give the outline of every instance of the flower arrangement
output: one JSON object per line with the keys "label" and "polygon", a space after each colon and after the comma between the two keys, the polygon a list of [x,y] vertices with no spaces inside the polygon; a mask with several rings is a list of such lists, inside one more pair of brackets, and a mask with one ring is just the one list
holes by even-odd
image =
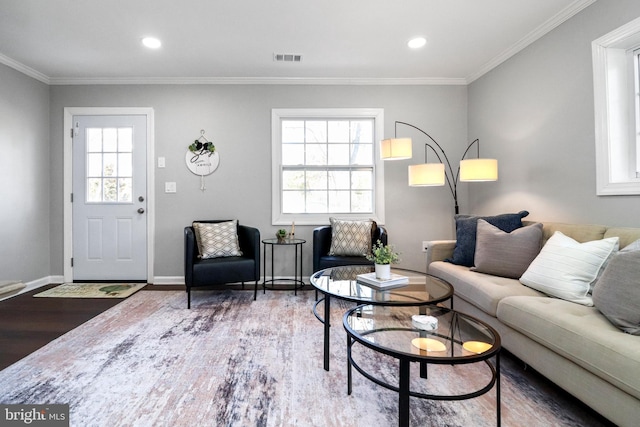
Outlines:
{"label": "flower arrangement", "polygon": [[400,262],[399,254],[395,251],[393,246],[389,245],[384,245],[379,239],[372,248],[372,252],[366,256],[368,260],[380,265],[390,264],[394,264]]}

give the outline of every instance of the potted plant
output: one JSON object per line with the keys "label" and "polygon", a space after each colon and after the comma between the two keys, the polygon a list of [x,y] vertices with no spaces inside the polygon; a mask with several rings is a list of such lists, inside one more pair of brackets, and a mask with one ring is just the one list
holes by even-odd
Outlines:
{"label": "potted plant", "polygon": [[276,238],[277,236],[278,243],[283,243],[285,240],[287,233],[285,229],[279,229],[276,233]]}
{"label": "potted plant", "polygon": [[374,262],[375,268],[376,278],[382,280],[389,280],[391,276],[390,269],[391,265],[400,262],[399,255],[391,245],[384,245],[379,239],[372,248],[372,252],[367,257],[368,260]]}

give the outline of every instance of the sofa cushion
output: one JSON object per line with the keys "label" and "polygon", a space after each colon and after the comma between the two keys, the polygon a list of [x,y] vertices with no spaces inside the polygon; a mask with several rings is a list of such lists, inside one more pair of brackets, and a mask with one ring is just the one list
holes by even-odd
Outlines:
{"label": "sofa cushion", "polygon": [[525,297],[515,296],[502,299],[498,305],[497,316],[500,321],[522,333],[535,341],[579,365],[637,398],[640,398],[640,375],[629,375],[640,371],[640,341],[638,337],[623,333],[615,327],[594,307],[589,307],[557,299],[545,297]]}
{"label": "sofa cushion", "polygon": [[476,306],[491,316],[495,317],[499,301],[505,297],[517,295],[538,296],[542,296],[543,294],[525,286],[515,279],[501,277],[470,271],[469,267],[461,266],[441,261],[430,263],[429,270],[429,274],[442,278],[452,285],[456,296],[461,298]]}
{"label": "sofa cushion", "polygon": [[519,279],[540,251],[542,239],[542,224],[538,223],[520,228],[508,233],[501,230],[482,219],[478,219],[477,226],[477,238],[473,271]]}
{"label": "sofa cushion", "polygon": [[625,248],[611,259],[594,288],[593,293],[594,305],[617,327],[630,334],[640,335],[640,250],[626,251]]}
{"label": "sofa cushion", "polygon": [[522,218],[530,214],[526,211],[522,211],[518,213],[512,213],[493,216],[481,216],[483,217],[459,214],[455,216],[456,226],[456,244],[452,258],[444,260],[454,264],[470,267],[474,266],[474,257],[476,246],[476,239],[477,223],[478,219],[482,219],[497,227],[503,231],[510,232],[518,228],[522,227]]}
{"label": "sofa cushion", "polygon": [[592,306],[593,302],[590,293],[592,285],[611,255],[618,249],[618,238],[616,237],[580,243],[557,230],[548,241],[520,279],[523,284],[551,296],[581,304]]}
{"label": "sofa cushion", "polygon": [[331,241],[331,246],[329,252],[329,256],[365,256],[371,252],[372,238],[372,231],[374,226],[374,222],[370,220],[342,220],[334,218],[330,218],[332,234]]}
{"label": "sofa cushion", "polygon": [[611,227],[608,227],[604,235],[604,238],[613,237],[619,237],[619,247],[624,248],[634,243],[640,239],[640,228]]}
{"label": "sofa cushion", "polygon": [[214,223],[198,222],[193,223],[199,254],[199,258],[206,259],[221,257],[242,256],[242,251],[240,250],[237,232],[238,220],[227,221]]}

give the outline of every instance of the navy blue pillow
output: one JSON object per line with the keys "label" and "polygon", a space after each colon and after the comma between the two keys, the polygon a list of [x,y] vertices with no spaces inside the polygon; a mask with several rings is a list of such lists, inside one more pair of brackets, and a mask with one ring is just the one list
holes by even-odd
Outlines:
{"label": "navy blue pillow", "polygon": [[492,216],[455,215],[456,225],[456,244],[452,258],[445,259],[446,262],[469,267],[473,267],[476,243],[477,227],[478,218],[486,221],[505,232],[509,233],[514,230],[522,227],[522,218],[526,217],[529,213],[528,211],[521,211],[517,213],[504,214]]}

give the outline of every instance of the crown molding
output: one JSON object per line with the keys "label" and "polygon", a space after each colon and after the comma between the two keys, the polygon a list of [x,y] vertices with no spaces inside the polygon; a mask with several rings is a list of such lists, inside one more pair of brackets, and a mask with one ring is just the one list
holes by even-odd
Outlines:
{"label": "crown molding", "polygon": [[114,78],[104,77],[102,78],[49,78],[49,85],[139,85],[143,84],[154,85],[196,85],[200,84],[239,85],[466,85],[467,81],[463,78],[361,78],[357,77],[349,78],[296,77],[175,77],[152,77]]}
{"label": "crown molding", "polygon": [[0,53],[0,63],[12,68],[28,76],[33,78],[46,84],[50,84],[50,78],[44,74],[15,60],[7,56]]}
{"label": "crown molding", "polygon": [[466,78],[467,84],[471,83],[498,66],[507,60],[550,32],[554,29],[597,1],[598,0],[576,0],[531,32],[517,42],[512,46],[485,64],[477,71]]}
{"label": "crown molding", "polygon": [[475,72],[466,77],[458,78],[377,78],[355,77],[351,78],[293,77],[124,77],[50,77],[38,71],[0,53],[0,62],[48,85],[139,85],[143,84],[158,85],[193,85],[197,84],[242,85],[466,85],[471,83],[495,68],[598,0],[576,0],[561,11],[514,44],[514,45],[483,65]]}

